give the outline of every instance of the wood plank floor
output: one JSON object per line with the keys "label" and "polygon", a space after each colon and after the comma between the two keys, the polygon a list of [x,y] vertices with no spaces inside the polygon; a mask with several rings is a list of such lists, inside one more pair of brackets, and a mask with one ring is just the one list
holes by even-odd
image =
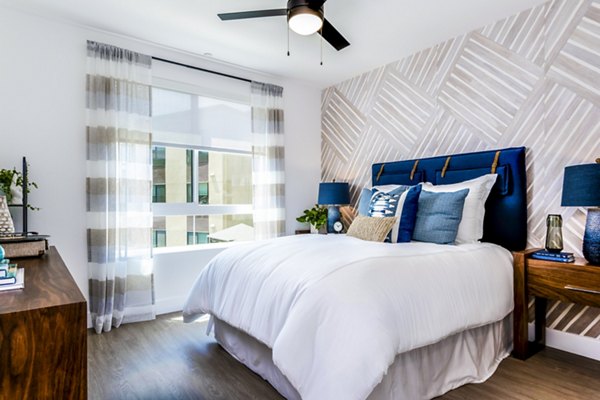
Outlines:
{"label": "wood plank floor", "polygon": [[[184,324],[179,313],[161,316],[155,321],[126,325],[99,336],[90,330],[88,338],[89,399],[231,399],[283,399],[271,386],[231,357],[211,338],[204,335],[206,323]],[[510,358],[503,361],[495,374],[486,383],[467,385],[448,393],[439,399],[483,400],[490,399],[537,399],[542,400],[589,399],[600,399],[600,362],[547,348],[525,362]]]}

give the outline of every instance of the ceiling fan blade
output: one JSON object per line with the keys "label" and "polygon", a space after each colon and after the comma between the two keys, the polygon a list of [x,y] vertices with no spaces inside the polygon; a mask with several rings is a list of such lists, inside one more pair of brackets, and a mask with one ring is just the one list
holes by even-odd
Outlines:
{"label": "ceiling fan blade", "polygon": [[325,40],[331,44],[338,51],[350,45],[350,43],[329,23],[327,19],[324,19],[323,24],[322,30],[319,32]]}
{"label": "ceiling fan blade", "polygon": [[219,18],[224,21],[233,20],[267,17],[276,16],[282,16],[287,15],[287,9],[271,9],[269,10],[263,10],[240,12],[224,13],[218,14]]}

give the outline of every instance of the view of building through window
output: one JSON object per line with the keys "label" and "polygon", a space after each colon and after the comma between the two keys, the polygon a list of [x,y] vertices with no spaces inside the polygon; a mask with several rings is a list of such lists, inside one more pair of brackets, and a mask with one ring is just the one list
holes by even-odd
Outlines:
{"label": "view of building through window", "polygon": [[[154,212],[154,224],[153,241],[154,247],[167,247],[248,240],[254,240],[252,213],[252,159],[249,151],[239,150],[249,148],[250,126],[249,106],[156,88],[153,92],[153,130],[159,131],[162,138],[169,138],[170,131],[177,139],[174,144],[161,142],[154,145],[152,150],[153,164],[153,182],[152,193]],[[227,126],[215,126],[209,122],[198,120],[210,114],[210,108],[215,109],[222,115],[228,115],[232,123]],[[198,135],[218,146],[213,149],[196,143]],[[180,145],[179,140],[190,137],[189,145]],[[214,127],[214,137],[209,136],[206,127]],[[234,139],[247,136],[245,144]],[[246,131],[229,133],[230,129]],[[227,145],[231,148],[228,152]]]}

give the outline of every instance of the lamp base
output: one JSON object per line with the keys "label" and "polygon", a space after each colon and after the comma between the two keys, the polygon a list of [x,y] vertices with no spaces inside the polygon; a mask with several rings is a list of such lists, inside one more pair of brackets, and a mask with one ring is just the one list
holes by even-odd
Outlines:
{"label": "lamp base", "polygon": [[332,206],[334,205],[328,207],[327,232],[330,233],[337,233],[334,229],[333,225],[342,218],[341,217],[340,211],[338,206]]}
{"label": "lamp base", "polygon": [[600,266],[600,208],[593,208],[588,210],[586,222],[586,226],[583,241],[583,254],[587,261],[593,264]]}

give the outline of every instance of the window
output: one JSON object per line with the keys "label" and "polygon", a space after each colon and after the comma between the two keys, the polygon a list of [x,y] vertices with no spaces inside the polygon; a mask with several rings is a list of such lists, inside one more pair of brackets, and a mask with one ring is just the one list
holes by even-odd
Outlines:
{"label": "window", "polygon": [[199,176],[198,187],[198,198],[199,204],[209,204],[209,195],[208,184],[209,186],[208,177],[208,152],[202,151],[198,153],[198,172]]}
{"label": "window", "polygon": [[165,221],[165,217],[154,217],[153,230],[153,236],[152,234],[153,242],[153,247],[157,248],[162,247],[166,247],[166,232],[165,227],[166,223]]}
{"label": "window", "polygon": [[164,86],[154,87],[152,91],[153,139],[153,186],[152,191],[154,219],[153,247],[168,247],[250,240],[254,238],[252,211],[252,163],[249,101],[242,101],[238,98],[230,99],[203,95],[201,89],[189,86],[184,92],[181,85],[164,82]]}
{"label": "window", "polygon": [[155,183],[153,186],[153,203],[164,203],[166,198],[165,194],[166,188],[164,183]]}

